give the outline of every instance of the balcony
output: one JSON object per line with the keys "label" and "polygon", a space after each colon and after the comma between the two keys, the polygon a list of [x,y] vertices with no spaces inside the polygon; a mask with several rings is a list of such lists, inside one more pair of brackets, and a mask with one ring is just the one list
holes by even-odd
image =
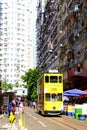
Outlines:
{"label": "balcony", "polygon": [[82,63],[82,62],[84,58],[84,56],[80,54],[78,57],[75,57],[75,64]]}
{"label": "balcony", "polygon": [[84,59],[87,59],[87,48],[85,48],[84,53]]}
{"label": "balcony", "polygon": [[80,43],[74,47],[74,54],[76,54],[82,50],[82,43],[78,42]]}
{"label": "balcony", "polygon": [[84,40],[87,40],[87,30],[84,34]]}

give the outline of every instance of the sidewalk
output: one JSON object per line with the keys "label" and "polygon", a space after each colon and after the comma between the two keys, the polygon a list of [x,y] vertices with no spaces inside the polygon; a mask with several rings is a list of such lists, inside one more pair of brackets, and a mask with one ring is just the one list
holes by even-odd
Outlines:
{"label": "sidewalk", "polygon": [[15,115],[16,119],[16,123],[10,123],[8,118],[7,115],[3,116],[5,115],[0,115],[0,130],[20,130],[18,119],[19,119],[18,115]]}

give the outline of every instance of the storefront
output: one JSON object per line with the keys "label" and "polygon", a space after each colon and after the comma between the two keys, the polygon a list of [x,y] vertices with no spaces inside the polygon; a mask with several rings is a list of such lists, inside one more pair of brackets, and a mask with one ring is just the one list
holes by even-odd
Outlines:
{"label": "storefront", "polygon": [[82,89],[83,90],[87,89],[87,71],[83,71],[82,68],[80,72],[77,71],[77,68],[73,67],[75,68],[69,68],[71,69],[67,70],[67,79],[64,80],[64,84],[65,88],[64,89],[66,90],[74,88]]}

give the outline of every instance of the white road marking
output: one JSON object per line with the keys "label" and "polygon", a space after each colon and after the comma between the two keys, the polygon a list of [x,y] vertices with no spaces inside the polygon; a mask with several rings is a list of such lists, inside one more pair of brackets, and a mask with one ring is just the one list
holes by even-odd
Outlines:
{"label": "white road marking", "polygon": [[31,117],[34,118],[36,121],[37,118],[33,116]]}
{"label": "white road marking", "polygon": [[31,116],[33,115],[28,112],[25,112],[29,115]]}
{"label": "white road marking", "polygon": [[18,130],[19,129],[19,125],[17,124],[5,123],[7,124],[3,124],[2,127],[2,129],[12,130],[15,129],[13,130]]}
{"label": "white road marking", "polygon": [[46,127],[47,126],[40,121],[38,121],[42,126]]}
{"label": "white road marking", "polygon": [[34,119],[36,120],[37,118],[31,114],[27,112],[25,112],[29,114],[27,115],[29,115]]}
{"label": "white road marking", "polygon": [[[25,112],[33,118],[33,119],[37,120],[37,118],[31,114],[27,112]],[[46,125],[40,121],[38,121],[42,126],[46,127]]]}

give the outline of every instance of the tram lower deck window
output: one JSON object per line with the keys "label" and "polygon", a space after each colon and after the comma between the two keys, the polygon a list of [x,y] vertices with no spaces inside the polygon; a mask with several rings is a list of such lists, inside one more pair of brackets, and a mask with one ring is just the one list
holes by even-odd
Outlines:
{"label": "tram lower deck window", "polygon": [[56,94],[52,94],[52,101],[56,101]]}
{"label": "tram lower deck window", "polygon": [[58,95],[58,101],[62,101],[62,94],[60,92]]}
{"label": "tram lower deck window", "polygon": [[46,101],[50,101],[50,93],[46,93],[45,97],[46,95]]}

